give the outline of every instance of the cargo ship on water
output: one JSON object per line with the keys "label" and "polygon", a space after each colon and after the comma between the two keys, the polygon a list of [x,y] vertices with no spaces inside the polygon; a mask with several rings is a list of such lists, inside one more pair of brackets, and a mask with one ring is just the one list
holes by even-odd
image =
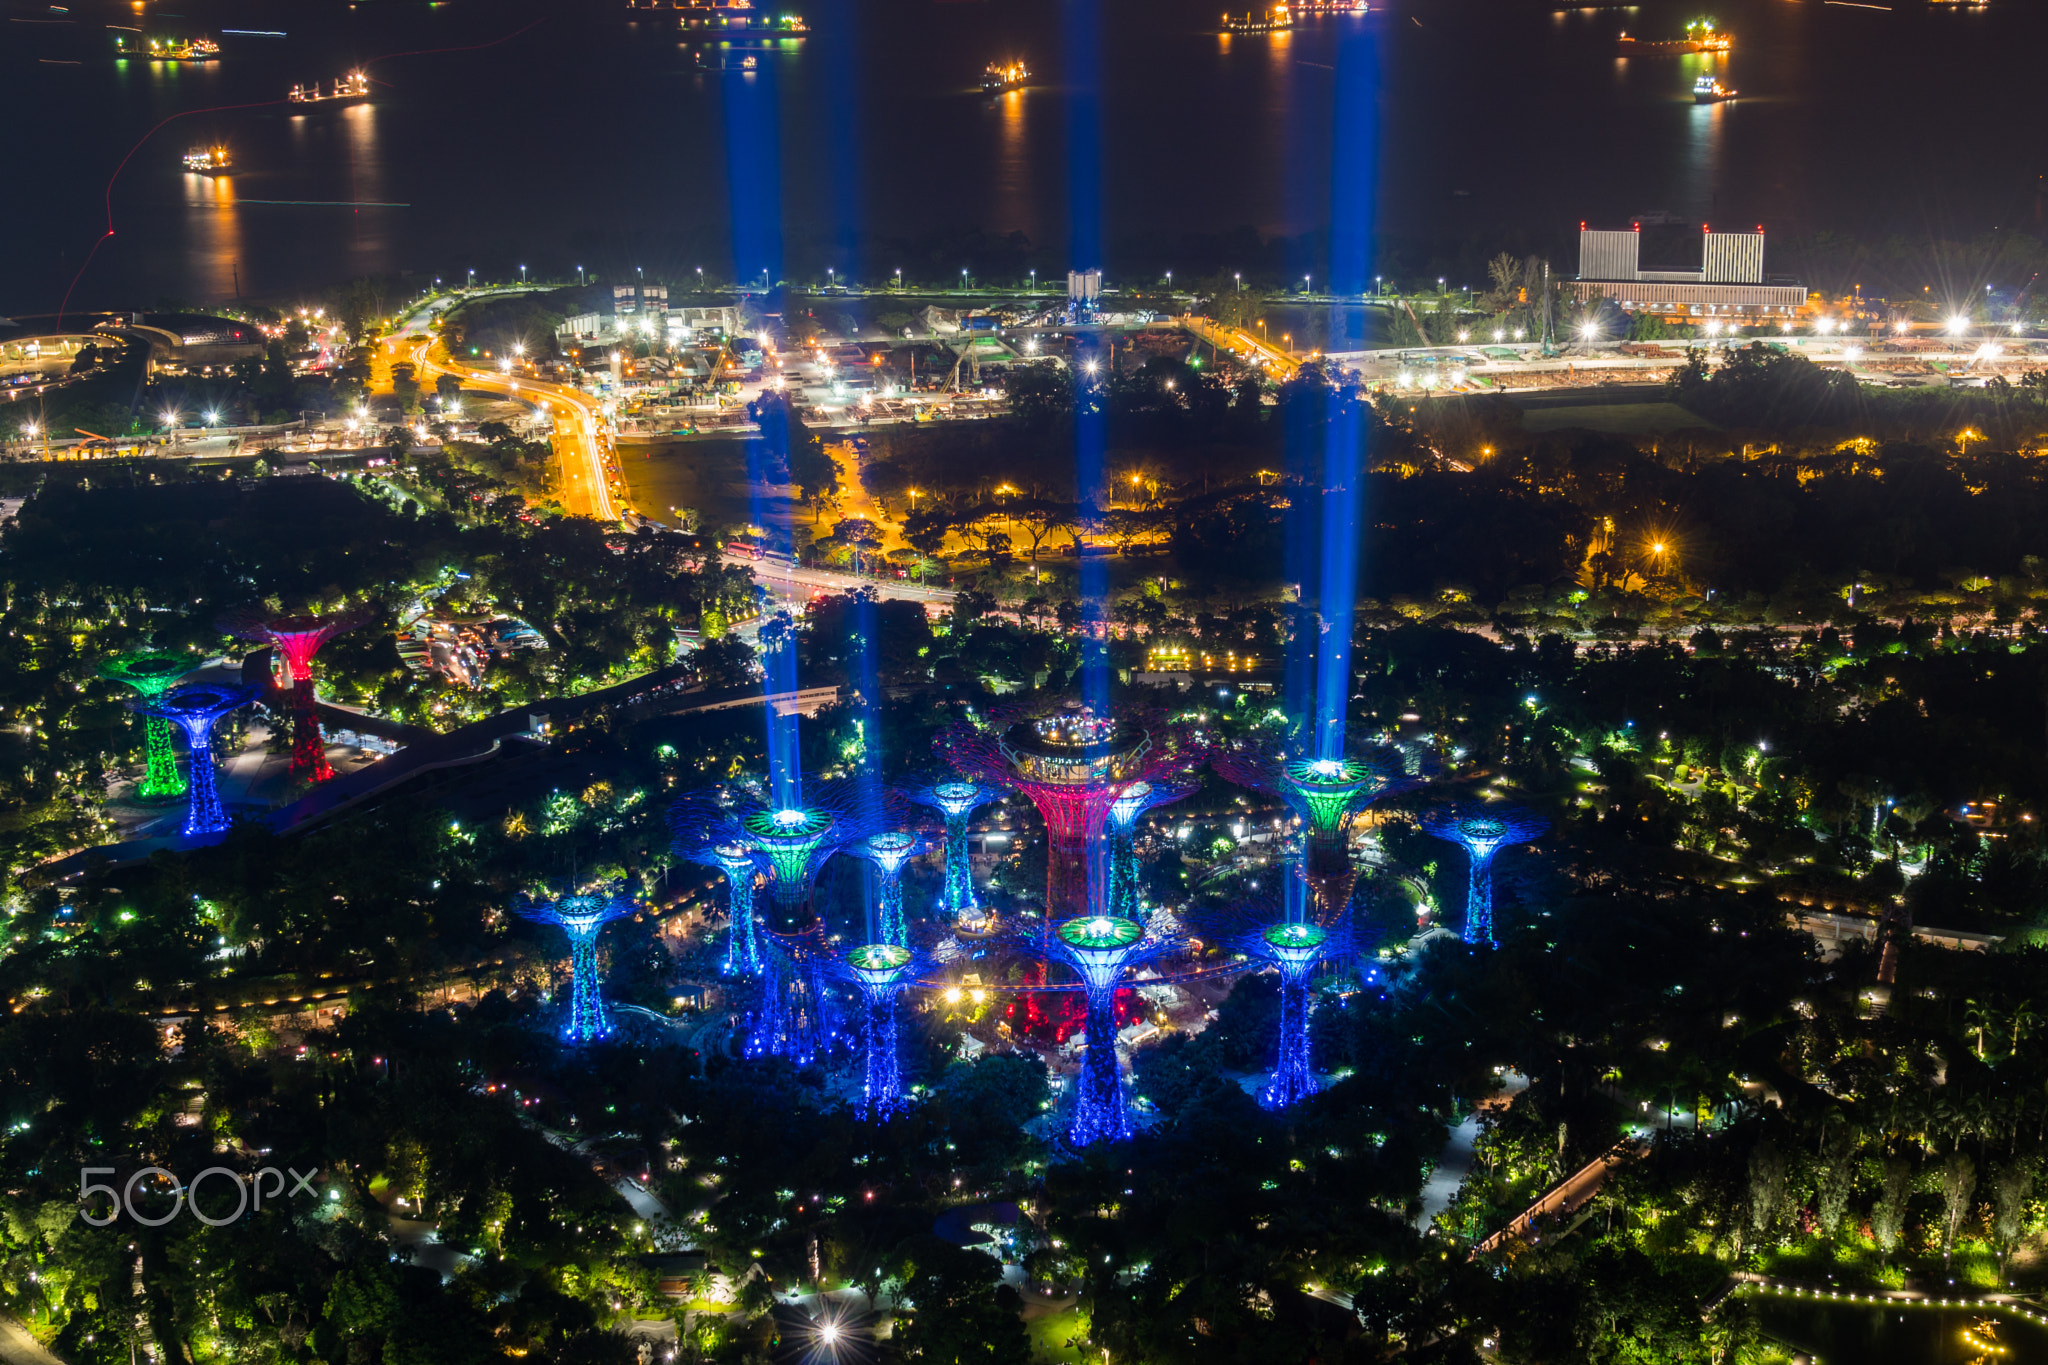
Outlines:
{"label": "cargo ship on water", "polygon": [[1234,15],[1227,12],[1222,15],[1223,32],[1231,34],[1247,34],[1285,31],[1297,28],[1304,17],[1316,15],[1360,15],[1368,13],[1370,8],[1368,0],[1281,0],[1262,12],[1249,12]]}
{"label": "cargo ship on water", "polygon": [[347,102],[368,98],[370,91],[369,81],[365,73],[359,70],[335,80],[331,87],[317,81],[309,85],[296,83],[289,92],[288,99],[289,103],[305,105]]}
{"label": "cargo ship on water", "polygon": [[1703,75],[1696,82],[1693,88],[1693,96],[1696,103],[1704,104],[1713,103],[1734,99],[1738,96],[1738,91],[1724,87],[1711,76]]}
{"label": "cargo ship on water", "polygon": [[1625,32],[1619,36],[1619,47],[1622,55],[1678,55],[1708,53],[1725,53],[1732,49],[1732,36],[1717,29],[1712,19],[1699,19],[1687,25],[1685,37],[1681,39],[1649,41],[1636,40]]}
{"label": "cargo ship on water", "polygon": [[806,19],[798,13],[757,9],[747,0],[730,0],[726,4],[711,5],[684,4],[676,7],[681,11],[678,26],[687,37],[713,39],[749,36],[780,39],[800,39],[808,36],[810,31]]}
{"label": "cargo ship on water", "polygon": [[1030,73],[1022,60],[1006,62],[990,62],[985,69],[981,81],[981,88],[984,93],[992,94],[1003,93],[1021,88],[1030,80]]}
{"label": "cargo ship on water", "polygon": [[116,34],[116,50],[123,55],[132,55],[155,61],[208,61],[217,59],[220,54],[219,44],[207,38],[177,39],[153,38],[131,40],[124,34]]}
{"label": "cargo ship on water", "polygon": [[225,174],[232,170],[232,154],[224,144],[188,150],[183,159],[184,169],[189,172],[210,175]]}

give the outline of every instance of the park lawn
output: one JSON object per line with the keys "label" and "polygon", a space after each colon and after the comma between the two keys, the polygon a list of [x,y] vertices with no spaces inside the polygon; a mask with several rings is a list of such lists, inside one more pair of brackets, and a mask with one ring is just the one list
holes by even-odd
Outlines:
{"label": "park lawn", "polygon": [[1574,428],[1606,433],[1634,435],[1686,429],[1717,430],[1715,424],[1672,402],[1649,402],[1536,408],[1523,412],[1523,428],[1531,432],[1546,432]]}
{"label": "park lawn", "polygon": [[1078,1306],[1054,1313],[1027,1318],[1025,1322],[1034,1360],[1061,1365],[1080,1365],[1098,1359],[1097,1353],[1085,1347],[1075,1347],[1065,1344],[1071,1339],[1085,1339],[1087,1319]]}

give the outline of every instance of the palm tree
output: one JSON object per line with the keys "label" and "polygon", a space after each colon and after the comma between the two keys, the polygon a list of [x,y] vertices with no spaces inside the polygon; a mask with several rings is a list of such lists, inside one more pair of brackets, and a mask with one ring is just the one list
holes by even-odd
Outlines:
{"label": "palm tree", "polygon": [[1984,1036],[1986,1031],[1995,1026],[1996,1020],[1993,1007],[1973,1000],[1966,1000],[1965,1031],[1974,1033],[1976,1038],[1976,1054],[1980,1062],[1984,1057]]}

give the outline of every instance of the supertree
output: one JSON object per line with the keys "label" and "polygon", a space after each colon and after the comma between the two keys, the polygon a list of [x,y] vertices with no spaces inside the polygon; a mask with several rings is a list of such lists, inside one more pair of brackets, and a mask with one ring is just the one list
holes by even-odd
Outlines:
{"label": "supertree", "polygon": [[874,867],[879,880],[878,913],[880,938],[886,943],[908,947],[908,925],[903,908],[901,872],[909,860],[925,850],[924,840],[918,833],[904,831],[883,831],[846,846],[847,852],[868,862]]}
{"label": "supertree", "polygon": [[547,900],[522,903],[518,912],[528,920],[562,927],[568,938],[571,951],[572,985],[570,1017],[563,1036],[577,1045],[603,1038],[613,1030],[601,993],[596,953],[597,936],[605,924],[633,913],[633,903],[612,892],[567,895]]}
{"label": "supertree", "polygon": [[[199,663],[189,654],[146,649],[114,655],[100,663],[99,676],[127,685],[146,702],[160,698]],[[186,782],[177,767],[171,736],[171,724],[161,717],[144,714],[146,759],[145,775],[136,788],[135,796],[147,800],[174,798],[186,794]]]}
{"label": "supertree", "polygon": [[1282,982],[1278,1053],[1274,1071],[1258,1094],[1259,1104],[1270,1110],[1287,1108],[1318,1089],[1311,1063],[1309,980],[1319,963],[1355,952],[1356,943],[1347,919],[1340,919],[1328,927],[1300,920],[1275,922],[1230,936],[1231,947],[1247,956],[1269,962],[1277,968]]}
{"label": "supertree", "polygon": [[1119,791],[1107,810],[1109,834],[1107,888],[1107,908],[1114,914],[1136,918],[1141,912],[1138,869],[1134,846],[1137,821],[1146,812],[1185,798],[1199,788],[1199,779],[1190,776],[1177,779],[1132,782]]}
{"label": "supertree", "polygon": [[367,623],[375,613],[368,606],[360,606],[324,615],[271,616],[258,606],[223,616],[217,623],[222,632],[250,641],[271,643],[283,660],[290,680],[293,736],[291,774],[308,774],[316,783],[333,777],[333,771],[325,756],[325,746],[315,704],[311,661],[328,639]]}
{"label": "supertree", "polygon": [[186,735],[190,756],[186,817],[181,832],[188,837],[216,834],[227,830],[228,820],[219,795],[210,735],[219,718],[255,699],[255,688],[217,682],[198,682],[181,685],[152,701],[139,700],[131,705],[143,715],[157,717],[181,729]]}
{"label": "supertree", "polygon": [[863,1034],[865,1069],[861,1114],[876,1120],[884,1119],[902,1105],[897,1006],[898,995],[916,981],[929,965],[927,957],[902,944],[887,942],[858,945],[833,961],[833,975],[858,987],[865,1006]]}
{"label": "supertree", "polygon": [[868,833],[873,822],[860,813],[875,806],[854,784],[804,780],[799,787],[806,795],[802,806],[778,807],[751,788],[735,786],[688,793],[672,806],[669,816],[676,852],[694,858],[698,850],[721,843],[735,844],[753,852],[770,875],[771,928],[783,933],[801,933],[816,922],[809,903],[818,871],[833,855]]}
{"label": "supertree", "polygon": [[980,910],[974,889],[968,854],[968,820],[973,811],[1003,795],[998,787],[965,780],[915,780],[901,785],[898,790],[906,799],[938,810],[944,818],[945,875],[941,906],[944,912],[955,917]]}
{"label": "supertree", "polygon": [[1076,1147],[1128,1138],[1131,1132],[1117,1052],[1114,999],[1117,988],[1131,968],[1181,947],[1178,939],[1148,937],[1143,926],[1129,918],[1100,914],[1072,918],[1031,939],[1029,950],[1069,966],[1080,978],[1087,1005],[1087,1043],[1078,1080],[1075,1111],[1068,1138]]}
{"label": "supertree", "polygon": [[1089,855],[1120,792],[1140,781],[1158,783],[1199,765],[1205,752],[1193,729],[1152,712],[1106,717],[1077,702],[1047,706],[1041,703],[992,712],[986,726],[962,722],[948,727],[935,741],[940,752],[959,770],[983,782],[1011,787],[1030,799],[1046,823],[1048,842],[1047,919],[1084,913],[1089,905],[1087,885]]}
{"label": "supertree", "polygon": [[1469,855],[1469,878],[1463,937],[1466,944],[1497,946],[1494,933],[1492,861],[1501,848],[1531,840],[1549,829],[1548,819],[1524,808],[1491,805],[1479,808],[1442,807],[1425,813],[1420,822],[1423,830],[1434,837],[1463,846]]}
{"label": "supertree", "polygon": [[762,952],[754,908],[755,883],[761,868],[761,859],[753,850],[737,842],[722,840],[695,845],[683,855],[695,861],[719,868],[726,876],[728,933],[726,951],[720,970],[724,976],[759,976],[762,970]]}
{"label": "supertree", "polygon": [[1281,799],[1304,824],[1304,875],[1316,893],[1318,918],[1325,923],[1336,920],[1348,904],[1357,874],[1348,852],[1348,836],[1353,819],[1377,798],[1420,784],[1402,772],[1397,753],[1382,751],[1359,757],[1313,759],[1288,756],[1283,749],[1270,743],[1252,742],[1214,753],[1210,764],[1227,780]]}

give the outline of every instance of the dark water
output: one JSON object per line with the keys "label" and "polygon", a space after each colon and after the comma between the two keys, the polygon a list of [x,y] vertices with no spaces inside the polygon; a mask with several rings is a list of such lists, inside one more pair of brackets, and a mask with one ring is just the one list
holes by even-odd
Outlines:
{"label": "dark water", "polygon": [[[363,274],[405,270],[448,276],[631,270],[678,280],[730,272],[728,146],[771,148],[751,199],[779,197],[780,253],[791,275],[835,267],[867,278],[1068,265],[1067,12],[1051,0],[803,0],[819,34],[763,55],[757,72],[698,72],[670,17],[612,6],[405,0],[344,5],[149,0],[151,32],[282,28],[288,38],[224,37],[225,58],[206,67],[111,61],[107,23],[134,23],[132,6],[12,7],[0,39],[0,106],[10,147],[0,223],[0,313],[52,310],[105,223],[107,179],[145,131],[180,110],[278,101],[286,88],[387,54],[478,45],[534,25],[498,46],[378,59],[373,103],[293,118],[282,105],[201,114],[169,124],[136,152],[112,191],[114,227],[73,298],[74,307],[287,295]],[[1329,200],[1332,109],[1340,65],[1377,84],[1377,229],[1397,269],[1452,271],[1495,250],[1564,245],[1581,218],[1614,223],[1651,210],[1781,233],[1976,235],[1994,228],[2041,231],[2042,121],[2033,78],[2048,11],[2004,0],[1977,12],[1764,0],[1713,6],[1737,46],[1729,57],[1617,58],[1614,35],[1675,36],[1697,5],[1571,10],[1466,0],[1405,0],[1361,18],[1322,18],[1289,35],[1220,38],[1211,0],[1102,0],[1104,256],[1108,271],[1215,267],[1315,273]],[[989,100],[973,88],[984,61],[1022,54],[1039,77],[1027,91]],[[238,171],[222,181],[182,173],[186,147],[217,137],[234,146]],[[1279,253],[1193,239],[1242,227],[1306,239]],[[1696,107],[1688,90],[1705,68],[1742,93],[1739,103]],[[989,243],[1013,232],[1029,238],[1028,254]]]}
{"label": "dark water", "polygon": [[1812,1354],[1818,1365],[1963,1365],[1986,1358],[1965,1337],[1966,1330],[1982,1331],[1980,1324],[1989,1320],[2005,1353],[1997,1358],[2001,1365],[2041,1365],[2048,1360],[2048,1329],[2012,1314],[1915,1307],[1879,1307],[1792,1301],[1773,1295],[1757,1302],[1762,1327],[1771,1339]]}

